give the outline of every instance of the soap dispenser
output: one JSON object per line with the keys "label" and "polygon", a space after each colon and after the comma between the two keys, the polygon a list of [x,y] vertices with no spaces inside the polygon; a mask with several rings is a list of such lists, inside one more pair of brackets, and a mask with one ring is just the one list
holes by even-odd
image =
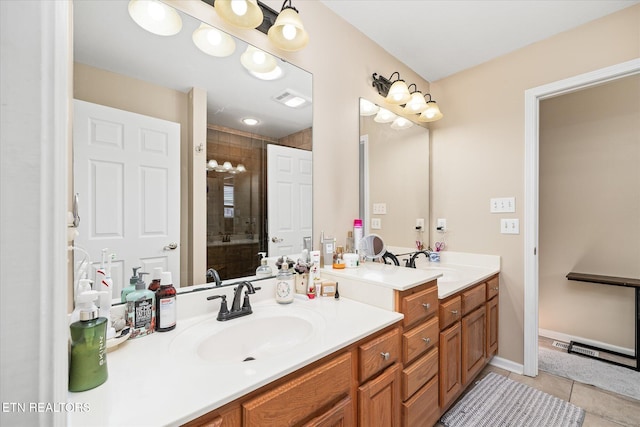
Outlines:
{"label": "soap dispenser", "polygon": [[279,269],[276,279],[276,291],[275,298],[276,302],[283,304],[288,304],[294,302],[295,286],[295,279],[291,270],[293,266],[293,262],[288,259],[284,260],[281,256],[276,264]]}
{"label": "soap dispenser", "polygon": [[265,252],[259,252],[258,255],[261,256],[261,264],[256,270],[256,277],[259,278],[265,278],[272,277],[273,273],[271,268],[268,264]]}
{"label": "soap dispenser", "polygon": [[126,309],[127,317],[127,324],[132,328],[130,339],[136,338],[148,335],[154,332],[155,328],[155,296],[154,292],[150,291],[146,288],[146,284],[143,279],[143,275],[149,274],[145,272],[138,272],[138,276],[135,287],[135,291],[127,295]]}
{"label": "soap dispenser", "polygon": [[104,383],[108,377],[106,354],[107,347],[106,342],[107,319],[98,316],[98,309],[94,303],[98,296],[98,292],[91,290],[78,295],[76,299],[79,307],[79,320],[70,325],[71,342],[68,389],[72,392],[79,392],[94,388]]}
{"label": "soap dispenser", "polygon": [[127,300],[128,299],[126,299],[129,294],[135,291],[136,284],[138,279],[137,275],[137,271],[142,267],[133,267],[133,274],[131,277],[129,282],[129,286],[126,287],[122,289],[121,294],[121,302],[126,304]]}

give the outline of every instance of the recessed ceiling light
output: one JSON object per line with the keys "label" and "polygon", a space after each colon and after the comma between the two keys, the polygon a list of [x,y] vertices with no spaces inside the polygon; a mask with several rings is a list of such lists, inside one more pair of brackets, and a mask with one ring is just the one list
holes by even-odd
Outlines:
{"label": "recessed ceiling light", "polygon": [[259,122],[260,121],[254,118],[243,118],[242,121],[245,124],[249,126],[254,126],[258,124]]}

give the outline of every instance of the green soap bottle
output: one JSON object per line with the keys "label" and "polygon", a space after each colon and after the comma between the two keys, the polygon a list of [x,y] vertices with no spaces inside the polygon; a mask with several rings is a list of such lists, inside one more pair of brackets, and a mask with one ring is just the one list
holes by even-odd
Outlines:
{"label": "green soap bottle", "polygon": [[129,339],[133,339],[153,333],[155,329],[156,316],[155,311],[155,295],[153,291],[148,290],[146,284],[143,280],[143,275],[149,274],[145,272],[138,272],[138,277],[135,291],[127,295],[126,309],[127,323],[131,328],[131,334]]}
{"label": "green soap bottle", "polygon": [[133,267],[133,274],[131,278],[130,279],[129,286],[126,287],[122,289],[121,294],[121,302],[126,304],[127,300],[127,296],[131,293],[135,291],[137,280],[138,282],[137,271],[142,267]]}
{"label": "green soap bottle", "polygon": [[69,374],[69,392],[79,392],[94,388],[104,383],[108,377],[106,354],[107,350],[106,341],[107,319],[103,317],[98,317],[98,310],[93,301],[97,299],[99,295],[97,291],[87,291],[77,296],[77,302],[79,306],[79,321],[74,322],[70,325],[71,347]]}

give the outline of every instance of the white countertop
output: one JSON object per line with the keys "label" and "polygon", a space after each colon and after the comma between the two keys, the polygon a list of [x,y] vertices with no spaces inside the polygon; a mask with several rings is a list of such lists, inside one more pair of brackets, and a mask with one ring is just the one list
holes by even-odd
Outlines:
{"label": "white countertop", "polygon": [[[180,352],[172,343],[185,339],[185,335],[202,328],[206,321],[214,329],[217,323],[211,320],[216,316],[219,302],[208,302],[209,314],[180,320],[175,330],[128,341],[107,356],[109,377],[106,383],[92,390],[68,395],[68,402],[88,405],[88,412],[69,413],[68,426],[142,426],[179,425],[217,408],[390,325],[401,319],[402,315],[344,298],[317,298],[311,301],[303,297],[288,305],[280,305],[271,300],[252,301],[254,314],[222,323],[249,321],[263,310],[276,310],[311,309],[321,325],[321,335],[310,342],[287,351],[283,356],[241,363],[216,363],[202,360],[190,351]],[[205,292],[197,292],[190,297],[178,297],[178,308],[184,302],[184,307],[194,303],[187,299],[205,299]],[[274,295],[272,281],[263,283],[261,292],[268,296]]]}
{"label": "white countertop", "polygon": [[406,290],[442,276],[442,272],[402,267],[374,262],[366,262],[355,268],[333,269],[333,266],[325,266],[320,273],[323,277],[330,275],[397,290]]}

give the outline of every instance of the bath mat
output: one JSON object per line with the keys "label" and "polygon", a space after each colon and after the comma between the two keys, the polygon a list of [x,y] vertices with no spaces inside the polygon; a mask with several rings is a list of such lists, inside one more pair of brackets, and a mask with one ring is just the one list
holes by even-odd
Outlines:
{"label": "bath mat", "polygon": [[560,427],[580,427],[584,421],[585,411],[577,406],[551,395],[495,373],[490,373],[477,383],[472,390],[459,401],[446,413],[442,417],[440,422],[447,427],[500,427],[545,427],[549,426]]}

